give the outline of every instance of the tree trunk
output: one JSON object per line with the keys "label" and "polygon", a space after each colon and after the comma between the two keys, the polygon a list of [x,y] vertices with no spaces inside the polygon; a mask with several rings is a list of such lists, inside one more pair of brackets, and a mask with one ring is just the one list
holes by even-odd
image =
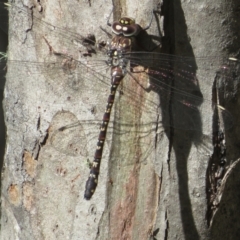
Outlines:
{"label": "tree trunk", "polygon": [[[4,10],[0,12],[0,53],[6,52],[8,41],[7,29],[4,25],[3,23],[8,21],[7,15],[3,13],[7,11],[5,11]],[[5,143],[5,126],[4,121],[2,104],[1,103],[0,110],[0,169],[2,169],[4,155]],[[2,103],[3,97],[3,93],[5,81],[5,73],[3,74],[2,75],[0,70],[0,100]]]}
{"label": "tree trunk", "polygon": [[[98,186],[91,200],[87,201],[83,198],[85,183],[89,174],[89,169],[86,164],[88,158],[92,162],[97,141],[98,125],[102,118],[109,92],[110,78],[95,79],[99,75],[90,68],[79,68],[77,72],[69,74],[61,68],[63,64],[70,63],[61,55],[52,54],[54,50],[84,61],[86,54],[90,60],[101,56],[100,49],[96,55],[94,49],[82,36],[95,39],[99,46],[109,40],[105,31],[101,30],[100,25],[109,32],[105,24],[113,6],[111,1],[56,1],[36,3],[33,10],[26,6],[14,5],[10,12],[9,46],[8,59],[17,61],[9,61],[4,103],[5,121],[7,128],[7,144],[2,179],[2,222],[1,239],[181,239],[237,239],[238,229],[238,195],[233,190],[239,186],[237,175],[239,164],[231,165],[238,157],[238,129],[236,124],[229,130],[231,116],[238,120],[237,101],[237,84],[229,96],[222,91],[214,99],[213,90],[222,57],[227,59],[229,55],[236,56],[239,48],[239,28],[237,18],[237,1],[226,2],[201,0],[196,2],[165,1],[161,2],[161,9],[157,1],[114,1],[114,19],[124,16],[131,16],[143,27],[147,26],[151,18],[151,10],[156,9],[161,10],[161,17],[157,13],[148,32],[155,37],[162,36],[162,51],[172,54],[189,56],[196,60],[191,73],[197,76],[197,87],[185,91],[196,91],[203,96],[198,112],[176,102],[174,92],[170,101],[165,103],[166,99],[157,92],[147,92],[129,78],[125,76],[121,87],[123,92],[117,92],[103,153]],[[215,123],[217,114],[225,114],[219,127],[224,127],[227,163],[225,173],[221,176],[222,182],[214,188],[213,183],[208,179],[216,173],[212,170],[216,141]],[[229,80],[237,82],[237,76],[233,76],[239,69],[230,68],[227,76],[220,74],[219,82]],[[231,115],[221,108],[212,109],[212,101],[216,100],[229,111]],[[182,83],[175,78],[173,89],[178,89]],[[59,127],[72,124],[66,131],[58,131]],[[140,82],[144,73],[134,75]],[[101,67],[98,71],[104,76],[106,70]],[[173,68],[181,68],[179,61]],[[44,21],[58,27],[49,27]],[[209,57],[205,62],[199,56]],[[231,211],[237,214],[231,218]],[[36,18],[32,19],[31,11]],[[224,197],[227,190],[228,198]],[[108,56],[102,56],[105,61]],[[218,198],[218,205],[214,204]],[[231,224],[232,228],[225,228]]]}

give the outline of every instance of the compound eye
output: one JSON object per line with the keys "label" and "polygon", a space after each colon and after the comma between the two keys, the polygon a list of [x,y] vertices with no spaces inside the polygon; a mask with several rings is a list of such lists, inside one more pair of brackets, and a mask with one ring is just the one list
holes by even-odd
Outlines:
{"label": "compound eye", "polygon": [[123,35],[128,37],[129,36],[134,36],[138,35],[138,34],[140,30],[140,29],[139,25],[135,24],[130,25],[124,26],[123,25],[122,30]]}
{"label": "compound eye", "polygon": [[119,20],[120,21],[113,22],[112,27],[112,32],[117,35],[121,35],[121,34],[127,37],[136,36],[141,31],[141,27],[137,24],[136,25],[134,19],[128,18],[129,17],[124,17]]}
{"label": "compound eye", "polygon": [[119,24],[119,22],[116,22],[112,23],[112,27],[111,25],[112,29],[112,32],[117,35],[118,35],[122,34],[123,28],[122,30],[122,26],[123,25]]}

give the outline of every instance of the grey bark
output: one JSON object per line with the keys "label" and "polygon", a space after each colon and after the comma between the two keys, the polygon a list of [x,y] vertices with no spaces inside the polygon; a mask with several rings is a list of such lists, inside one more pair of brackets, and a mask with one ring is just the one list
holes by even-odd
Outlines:
{"label": "grey bark", "polygon": [[[20,11],[16,11],[10,23],[9,59],[32,62],[27,65],[9,63],[4,104],[7,129],[7,144],[2,179],[2,200],[1,239],[209,239],[237,239],[238,211],[236,191],[239,181],[237,175],[239,166],[232,167],[224,180],[225,188],[221,188],[221,200],[209,228],[206,217],[207,210],[206,181],[210,157],[214,150],[212,142],[212,121],[213,111],[211,107],[212,87],[222,57],[237,56],[239,34],[235,2],[209,1],[205,0],[193,2],[185,1],[166,1],[162,3],[161,17],[155,18],[149,32],[153,35],[162,36],[162,51],[179,55],[198,56],[221,56],[218,60],[204,62],[196,58],[197,72],[199,87],[204,99],[198,114],[190,117],[189,129],[199,127],[198,131],[169,128],[164,119],[158,120],[158,112],[162,111],[156,107],[160,98],[162,108],[164,100],[157,93],[144,91],[136,84],[124,79],[123,84],[123,95],[117,94],[112,120],[104,150],[98,187],[92,199],[88,202],[82,198],[89,171],[85,161],[93,156],[97,139],[93,133],[98,131],[97,124],[83,124],[95,120],[100,121],[105,108],[109,86],[95,79],[93,72],[79,72],[69,78],[60,68],[62,59],[49,53],[49,47],[44,39],[43,35],[56,51],[67,53],[75,58],[81,57],[86,51],[81,41],[71,41],[70,32],[83,35],[94,34],[98,43],[108,38],[98,26],[106,26],[106,20],[112,8],[112,1],[51,1],[51,5],[44,2],[35,9],[33,15],[62,29],[48,28]],[[157,2],[151,1],[115,1],[114,18],[124,15],[134,17],[141,26],[145,26],[149,23],[151,11],[157,8]],[[238,124],[226,133],[227,156],[229,165],[238,158]],[[238,113],[233,110],[237,108],[237,100],[221,99],[221,103],[238,119]],[[54,134],[60,126],[78,122],[83,123],[69,130],[67,135]],[[189,120],[184,118],[183,109],[175,109],[173,121]],[[49,65],[41,68],[33,62],[50,62],[57,61],[58,65]],[[222,220],[225,216],[230,216],[230,212],[235,212],[234,217]],[[72,86],[72,79],[81,80]],[[124,88],[133,93],[133,97],[129,96]],[[143,111],[145,105],[149,105],[148,111]],[[231,198],[225,198],[225,189]],[[229,224],[233,227],[228,230],[225,226]]]}
{"label": "grey bark", "polygon": [[[3,12],[5,11],[1,11],[0,14],[1,15],[0,18],[1,23],[0,26],[0,52],[6,52],[7,47],[8,43],[7,29],[5,27],[3,23],[8,21],[7,15],[5,18]],[[0,168],[2,169],[4,155],[5,143],[5,126],[4,121],[2,104],[1,103],[0,110]],[[3,97],[3,91],[5,82],[5,78],[4,74],[0,73],[0,100],[2,103]]]}

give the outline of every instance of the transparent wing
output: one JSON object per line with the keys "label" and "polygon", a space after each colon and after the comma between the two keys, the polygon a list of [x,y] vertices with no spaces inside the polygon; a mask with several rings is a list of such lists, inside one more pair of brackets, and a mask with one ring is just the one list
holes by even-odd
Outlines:
{"label": "transparent wing", "polygon": [[[163,116],[167,116],[169,111],[169,104],[172,109],[172,114],[173,122],[167,118],[163,125],[183,129],[197,130],[201,132],[200,119],[206,109],[205,105],[211,104],[214,108],[219,106],[210,99],[204,98],[199,87],[203,83],[205,88],[212,87],[211,85],[215,76],[204,76],[205,72],[211,67],[214,73],[219,70],[218,74],[222,75],[228,83],[234,81],[230,68],[222,68],[224,65],[224,60],[218,57],[212,57],[194,58],[155,53],[143,52],[133,52],[127,53],[122,56],[131,61],[131,69],[129,69],[129,73],[136,82],[140,75],[131,73],[136,67],[141,66],[145,68],[141,73],[141,81],[145,82],[150,78],[151,90],[155,91],[159,94],[161,111]],[[8,66],[12,65],[28,72],[33,75],[38,72],[46,76],[46,80],[47,87],[57,95],[61,96],[63,91],[69,93],[68,100],[77,101],[73,97],[74,90],[79,92],[91,83],[92,88],[96,82],[109,86],[111,81],[109,69],[105,62],[107,58],[106,54],[107,50],[104,46],[100,49],[92,50],[97,41],[91,36],[86,37],[72,31],[66,27],[59,27],[45,21],[41,18],[45,15],[35,9],[21,8],[12,3],[9,8],[10,21],[16,18],[21,25],[26,21],[32,22],[31,29],[34,39],[43,38],[43,33],[52,39],[56,39],[61,41],[60,45],[64,46],[65,52],[76,51],[76,46],[72,43],[77,42],[89,51],[89,45],[92,52],[97,53],[97,59],[85,58],[82,60],[70,59],[69,55],[63,54],[57,62],[41,63],[9,61]],[[136,99],[137,90],[122,87],[123,92],[132,98],[131,104],[138,106],[139,102]],[[231,127],[232,123],[231,116],[224,107],[220,107],[219,109],[226,123],[225,128]],[[156,110],[160,103],[149,101],[145,101],[145,108],[148,113]],[[182,109],[181,113],[187,116],[182,122],[178,121],[178,109]],[[5,4],[0,6],[5,9]],[[140,87],[142,82],[139,82]],[[193,116],[200,116],[195,118]]]}
{"label": "transparent wing", "polygon": [[[230,128],[233,123],[231,115],[225,108],[210,100],[204,99],[199,87],[199,81],[201,85],[202,78],[206,81],[206,77],[197,74],[189,70],[187,71],[181,68],[172,70],[171,68],[160,68],[156,70],[152,68],[136,71],[136,67],[129,69],[127,76],[129,80],[122,81],[135,83],[134,87],[129,87],[129,85],[124,83],[121,87],[121,93],[129,99],[131,106],[137,108],[140,104],[145,112],[149,114],[155,112],[160,107],[162,116],[165,117],[171,109],[173,121],[166,119],[163,125],[183,129],[187,129],[201,131],[201,117],[210,104],[214,108],[218,108],[224,120],[226,129]],[[58,96],[62,96],[64,91],[68,100],[78,103],[80,94],[83,98],[89,91],[99,93],[98,89],[99,85],[106,89],[106,100],[108,95],[107,91],[111,85],[111,80],[109,68],[103,59],[88,60],[86,64],[82,62],[70,59],[65,59],[65,63],[61,58],[62,61],[45,63],[24,62],[14,61],[9,61],[7,66],[29,73],[30,76],[37,79],[39,74],[45,75],[46,81],[46,86],[49,90],[54,92]],[[236,88],[239,83],[234,77],[234,72],[232,66],[228,65],[224,65],[225,67],[219,70],[213,77],[223,77],[228,84]],[[145,93],[138,90],[145,87],[145,92],[151,90],[158,93],[160,99],[152,100],[148,100]],[[210,79],[206,82],[205,87],[212,88]],[[19,85],[25,80],[18,76]],[[1,62],[1,69],[4,69],[5,63]],[[179,112],[183,121],[179,121]],[[207,121],[211,122],[211,115]],[[224,90],[219,87],[220,92]],[[17,76],[8,76],[14,78]],[[226,91],[230,92],[231,88]],[[161,57],[160,53],[157,57]]]}
{"label": "transparent wing", "polygon": [[[9,15],[9,21],[15,21],[20,27],[19,28],[9,29],[9,36],[15,39],[17,43],[24,42],[26,37],[26,34],[30,29],[33,37],[32,45],[35,45],[35,40],[45,37],[47,38],[50,37],[49,41],[53,41],[51,42],[54,43],[58,42],[60,46],[64,46],[66,51],[70,49],[73,44],[75,44],[75,48],[80,45],[84,46],[84,51],[88,50],[90,54],[95,53],[94,46],[96,42],[94,35],[87,36],[83,36],[80,34],[73,31],[67,27],[59,27],[55,25],[44,20],[44,13],[42,9],[38,9],[34,4],[28,7],[20,7],[15,3],[5,4],[7,3],[0,3],[0,13],[2,16]],[[4,26],[6,32],[8,32],[8,23],[5,22],[1,25]],[[28,26],[25,33],[22,30],[22,26]],[[103,50],[104,52],[104,46],[101,45]]]}
{"label": "transparent wing", "polygon": [[[127,98],[132,108],[138,111],[140,105],[145,114],[150,116],[145,120],[146,124],[154,124],[146,132],[143,130],[146,135],[142,134],[142,140],[148,134],[152,133],[158,123],[151,119],[151,114],[160,111],[161,117],[161,123],[166,127],[172,127],[191,130],[202,131],[202,116],[205,116],[204,121],[212,122],[212,115],[204,114],[209,104],[214,108],[218,108],[223,118],[226,129],[230,128],[233,123],[231,115],[224,107],[219,105],[211,99],[204,98],[200,90],[200,86],[204,85],[205,88],[212,87],[211,85],[216,76],[222,77],[229,85],[228,92],[232,91],[230,85],[235,87],[239,84],[235,77],[236,73],[231,63],[226,65],[223,60],[217,57],[193,58],[175,56],[157,53],[141,52],[131,52],[123,56],[130,61],[128,71],[119,92],[120,98]],[[111,83],[110,70],[106,63],[106,48],[102,46],[101,50],[94,49],[95,41],[93,37],[85,37],[71,31],[67,28],[60,28],[46,22],[41,19],[41,13],[37,18],[31,11],[12,5],[11,9],[19,13],[17,16],[10,13],[10,19],[18,18],[19,24],[22,24],[30,18],[34,24],[31,27],[34,39],[41,38],[44,31],[53,44],[55,40],[62,46],[64,46],[64,52],[68,52],[77,51],[73,48],[80,45],[88,52],[88,56],[81,59],[82,60],[72,58],[65,54],[58,55],[56,61],[48,62],[44,62],[18,61],[13,59],[8,61],[7,68],[14,68],[29,74],[29,76],[37,80],[40,75],[44,76],[46,80],[46,88],[57,96],[61,97],[66,96],[61,101],[70,101],[77,104],[81,95],[81,99],[87,99],[90,94],[106,94],[106,100]],[[98,126],[102,119],[100,119],[93,124],[92,122],[78,121],[63,125],[53,131],[51,143],[58,149],[69,154],[77,154],[88,155],[84,148],[78,149],[79,142],[94,141],[95,144],[98,134]],[[142,131],[140,126],[137,130],[133,127],[134,121],[129,126],[129,130],[122,131],[113,126],[109,128],[108,133],[122,134],[126,137],[129,132],[136,131]],[[151,91],[158,93],[158,99],[150,100],[147,96],[146,91]],[[17,78],[20,88],[25,80],[22,76],[9,75],[8,78]],[[89,128],[88,140],[85,139],[81,126],[85,126],[84,129]],[[64,145],[60,140],[70,135],[68,144]],[[209,68],[213,69],[213,75],[207,77],[205,73]],[[6,62],[1,62],[1,69],[6,70]],[[102,86],[107,92],[99,92],[99,86]],[[131,142],[138,143],[130,133]],[[97,53],[95,58],[90,56],[90,53]],[[21,40],[16,33],[16,41],[23,41]],[[120,125],[128,124],[123,121],[119,121]],[[220,85],[218,90],[223,91]],[[99,103],[99,105],[105,105],[105,103]],[[80,132],[75,130],[79,128]],[[139,124],[138,120],[135,124]]]}
{"label": "transparent wing", "polygon": [[[83,156],[87,159],[93,160],[96,147],[97,139],[99,134],[100,128],[100,121],[78,121],[75,115],[70,112],[66,111],[59,111],[53,118],[48,132],[49,134],[50,143],[52,147],[64,154],[72,156]],[[105,145],[110,149],[113,141],[113,134],[115,138],[124,139],[123,141],[128,147],[130,143],[132,148],[137,148],[142,149],[141,155],[136,158],[133,158],[133,161],[139,161],[141,158],[141,163],[145,161],[154,147],[154,136],[156,128],[156,123],[148,123],[143,126],[136,132],[133,124],[125,123],[118,123],[114,121],[109,123],[109,126],[107,132],[107,137]],[[125,148],[125,150],[120,152],[118,156],[122,161],[129,158],[130,152],[129,148]],[[153,135],[151,143],[145,141],[150,135]],[[67,122],[63,121],[67,118]],[[138,136],[136,139],[136,135]]]}

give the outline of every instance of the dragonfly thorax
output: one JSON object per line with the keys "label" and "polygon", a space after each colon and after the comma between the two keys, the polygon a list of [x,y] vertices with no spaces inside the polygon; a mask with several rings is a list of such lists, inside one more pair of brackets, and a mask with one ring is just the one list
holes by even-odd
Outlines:
{"label": "dragonfly thorax", "polygon": [[109,57],[107,61],[107,64],[112,67],[119,67],[123,69],[125,69],[127,65],[128,61],[127,59],[123,57],[123,51],[118,49],[110,49],[108,52],[108,57]]}

